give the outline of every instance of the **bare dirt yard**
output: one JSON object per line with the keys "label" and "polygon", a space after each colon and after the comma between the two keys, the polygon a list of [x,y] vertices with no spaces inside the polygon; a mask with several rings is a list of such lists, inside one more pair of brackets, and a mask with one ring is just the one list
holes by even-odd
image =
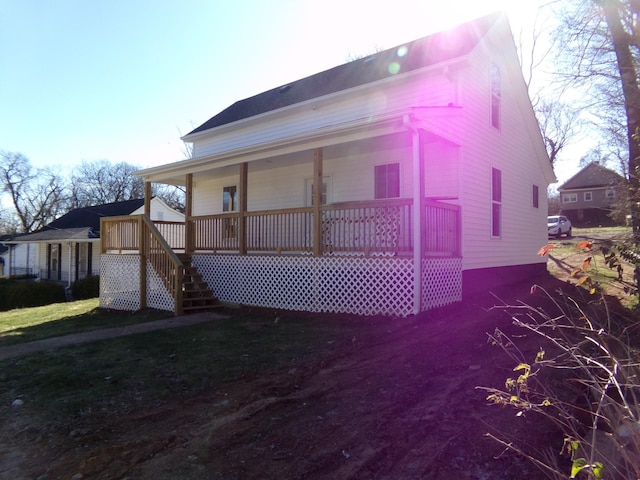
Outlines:
{"label": "bare dirt yard", "polygon": [[[321,350],[278,368],[264,370],[193,394],[188,391],[163,402],[148,402],[124,414],[106,411],[88,412],[67,423],[35,424],[20,407],[5,409],[0,430],[0,479],[97,479],[395,479],[533,479],[546,477],[532,464],[486,437],[488,432],[514,440],[528,449],[547,449],[556,456],[562,448],[563,438],[536,415],[515,416],[515,411],[487,404],[486,393],[477,386],[502,387],[515,366],[503,351],[486,340],[497,326],[517,337],[519,348],[531,359],[542,345],[540,340],[515,328],[505,310],[487,308],[500,302],[487,293],[468,302],[407,319],[361,317],[261,311],[262,325],[256,325],[255,334],[288,316],[304,315],[307,322],[327,322],[336,333]],[[547,310],[555,308],[541,291],[529,292],[533,280],[496,292],[509,305],[522,301]],[[538,280],[550,291],[569,286],[550,276]],[[230,315],[253,315],[246,309]]]}

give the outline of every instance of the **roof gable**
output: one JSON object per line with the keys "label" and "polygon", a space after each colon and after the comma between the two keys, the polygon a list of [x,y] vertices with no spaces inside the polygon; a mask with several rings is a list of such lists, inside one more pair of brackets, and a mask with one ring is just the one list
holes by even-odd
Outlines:
{"label": "roof gable", "polygon": [[431,35],[313,75],[236,102],[192,131],[187,136],[285,107],[388,78],[400,74],[409,72],[463,56],[469,53],[502,15],[495,13],[451,29]]}
{"label": "roof gable", "polygon": [[624,178],[620,174],[597,163],[592,162],[577,173],[562,185],[558,187],[558,190],[581,189],[588,188],[614,186],[624,182]]}

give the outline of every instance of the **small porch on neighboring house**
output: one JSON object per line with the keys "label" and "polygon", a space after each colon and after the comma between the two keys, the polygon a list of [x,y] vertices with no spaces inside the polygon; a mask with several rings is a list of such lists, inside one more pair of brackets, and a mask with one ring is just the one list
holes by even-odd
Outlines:
{"label": "small porch on neighboring house", "polygon": [[[194,184],[206,185],[213,172],[204,170],[185,174],[181,183],[186,187],[185,222],[151,222],[148,215],[104,218],[101,225],[101,307],[134,311],[147,307],[173,311],[177,316],[197,306],[192,299],[202,294],[191,290],[193,275],[199,276],[219,302],[304,311],[403,316],[462,301],[461,213],[455,188],[450,196],[430,197],[425,185],[425,162],[422,154],[424,145],[419,137],[413,151],[421,158],[413,162],[415,180],[408,190],[416,196],[377,199],[328,202],[323,169],[323,148],[314,148],[309,172],[312,185],[323,185],[323,189],[307,188],[308,206],[253,210],[248,208],[251,186],[248,161],[235,165],[234,189],[227,192],[219,213],[194,214]],[[212,174],[229,176],[229,166]],[[455,150],[456,146],[446,143],[445,148]],[[449,170],[458,169],[455,160]],[[147,181],[147,192],[151,191],[151,182]]]}

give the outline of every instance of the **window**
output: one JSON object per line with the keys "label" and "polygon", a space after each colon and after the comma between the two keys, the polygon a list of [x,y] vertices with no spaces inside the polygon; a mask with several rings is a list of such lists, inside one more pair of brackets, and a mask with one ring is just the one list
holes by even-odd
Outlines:
{"label": "window", "polygon": [[563,194],[562,198],[562,202],[565,203],[576,203],[577,201],[577,193],[572,193],[568,194]]}
{"label": "window", "polygon": [[537,185],[533,185],[532,188],[532,206],[535,208],[539,208],[539,188]]}
{"label": "window", "polygon": [[605,195],[607,199],[611,199],[615,198],[615,190],[611,189],[607,189],[609,190],[606,190]]}
{"label": "window", "polygon": [[396,198],[400,196],[400,168],[399,163],[376,165],[375,167],[374,174],[374,199]]}
{"label": "window", "polygon": [[589,202],[592,201],[592,192],[584,192],[583,197],[583,198],[585,202]]}
{"label": "window", "polygon": [[[313,178],[305,179],[305,206],[313,206],[314,199],[314,195],[315,191]],[[323,180],[321,196],[321,205],[325,205],[328,203],[329,193],[329,176],[324,176]]]}
{"label": "window", "polygon": [[223,212],[228,212],[237,211],[238,201],[237,186],[228,186],[223,188]]}
{"label": "window", "polygon": [[501,215],[502,197],[501,192],[502,188],[501,183],[501,170],[492,167],[491,192],[492,199],[491,222],[491,231],[493,237],[501,237]]}
{"label": "window", "polygon": [[[223,187],[223,212],[232,212],[238,210],[238,194],[236,186]],[[224,218],[224,238],[236,238],[237,218]]]}
{"label": "window", "polygon": [[500,69],[496,64],[492,63],[491,66],[490,80],[491,86],[491,125],[494,127],[499,129],[501,124],[501,86]]}

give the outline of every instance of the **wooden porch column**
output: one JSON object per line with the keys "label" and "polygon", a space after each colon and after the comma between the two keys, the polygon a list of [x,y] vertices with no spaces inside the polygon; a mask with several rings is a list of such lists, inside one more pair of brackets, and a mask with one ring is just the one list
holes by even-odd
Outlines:
{"label": "wooden porch column", "polygon": [[414,314],[418,314],[422,309],[422,277],[423,241],[424,238],[423,231],[426,227],[425,222],[425,185],[424,176],[425,172],[422,143],[422,131],[413,127],[410,129],[412,137],[413,201],[413,222],[414,228],[413,233],[414,255]]}
{"label": "wooden porch column", "polygon": [[193,213],[193,174],[187,174],[185,181],[186,192],[185,197],[185,238],[184,242],[185,248],[185,253],[189,254],[193,253],[195,245],[194,228],[192,217]]}
{"label": "wooden porch column", "polygon": [[144,214],[150,218],[151,212],[151,199],[152,195],[151,186],[151,182],[147,181],[145,181],[144,188],[145,186],[144,195]]}
{"label": "wooden porch column", "polygon": [[139,246],[140,266],[139,274],[140,280],[139,291],[140,289],[140,309],[143,310],[147,307],[146,297],[147,293],[147,256],[146,258],[147,247],[146,230],[143,218],[139,216],[138,219]]}
{"label": "wooden porch column", "polygon": [[323,153],[322,148],[317,148],[314,150],[313,175],[313,253],[314,256],[321,256],[323,251],[322,238],[322,217],[321,206],[322,196],[323,174]]}
{"label": "wooden porch column", "polygon": [[239,203],[238,207],[239,211],[239,223],[238,227],[239,243],[239,255],[246,255],[247,251],[247,234],[246,225],[247,219],[246,215],[247,209],[247,202],[248,170],[248,162],[244,162],[239,165],[239,186],[238,197]]}

